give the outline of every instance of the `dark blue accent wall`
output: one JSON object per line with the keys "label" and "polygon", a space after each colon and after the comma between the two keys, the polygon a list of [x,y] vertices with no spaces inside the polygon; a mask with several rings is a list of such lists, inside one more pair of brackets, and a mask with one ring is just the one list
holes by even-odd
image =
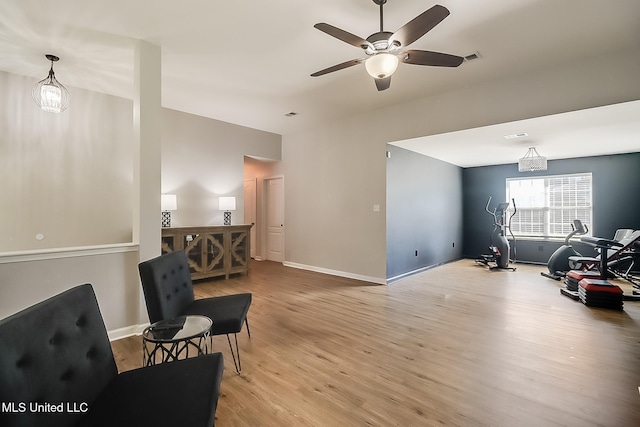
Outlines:
{"label": "dark blue accent wall", "polygon": [[462,257],[463,227],[463,173],[460,167],[398,147],[387,146],[391,156],[387,161],[387,230],[386,234],[387,248],[387,279],[391,279],[402,275],[458,259]]}
{"label": "dark blue accent wall", "polygon": [[[391,279],[423,269],[462,258],[474,259],[484,253],[488,253],[489,237],[493,228],[492,217],[484,211],[488,197],[493,196],[492,206],[505,199],[505,179],[514,177],[593,173],[593,206],[594,224],[589,225],[594,235],[611,238],[618,228],[640,229],[640,153],[635,153],[548,161],[548,171],[523,173],[518,172],[516,164],[463,168],[397,147],[387,146],[391,156],[387,165],[387,279]],[[551,255],[563,243],[558,241],[530,240],[519,239],[516,243],[516,256],[519,261],[545,264]],[[574,247],[584,255],[594,255],[593,249],[577,242]]]}
{"label": "dark blue accent wall", "polygon": [[[611,239],[618,228],[640,229],[640,153],[624,154],[548,161],[548,171],[525,173],[518,172],[516,164],[469,168],[463,169],[463,187],[464,257],[474,258],[483,253],[488,253],[489,238],[492,228],[492,217],[484,211],[488,196],[493,196],[493,202],[504,201],[505,195],[505,179],[516,177],[554,175],[591,172],[593,179],[593,206],[594,224],[590,224],[593,235]],[[523,261],[545,263],[553,252],[562,243],[537,240],[519,240],[516,245],[518,259]],[[591,252],[591,248],[578,244],[576,249],[585,255]]]}

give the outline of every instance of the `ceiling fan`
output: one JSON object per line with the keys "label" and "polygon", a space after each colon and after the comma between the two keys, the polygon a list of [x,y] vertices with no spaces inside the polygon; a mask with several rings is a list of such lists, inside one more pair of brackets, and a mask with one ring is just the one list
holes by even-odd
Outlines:
{"label": "ceiling fan", "polygon": [[447,67],[457,67],[464,61],[463,57],[444,53],[420,50],[401,50],[421,37],[437,25],[451,13],[444,6],[436,5],[416,17],[394,33],[383,31],[383,7],[387,0],[371,0],[380,7],[380,31],[370,35],[367,40],[326,23],[317,23],[314,27],[336,38],[356,47],[362,48],[367,57],[344,62],[311,74],[312,77],[320,76],[365,62],[366,71],[374,78],[378,92],[390,88],[391,76],[395,71],[400,61],[408,64]]}

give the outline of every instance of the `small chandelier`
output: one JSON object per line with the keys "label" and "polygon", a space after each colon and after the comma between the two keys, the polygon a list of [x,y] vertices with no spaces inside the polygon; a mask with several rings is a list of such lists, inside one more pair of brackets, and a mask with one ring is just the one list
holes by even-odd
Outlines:
{"label": "small chandelier", "polygon": [[519,159],[518,164],[518,171],[523,172],[542,171],[547,170],[547,158],[539,155],[538,151],[532,146],[525,155],[524,157]]}
{"label": "small chandelier", "polygon": [[32,91],[32,96],[36,105],[44,111],[48,112],[59,113],[66,110],[68,106],[70,98],[68,90],[55,78],[55,74],[53,70],[53,63],[59,60],[58,56],[47,54],[46,58],[51,61],[51,67],[48,76],[44,79],[36,83]]}

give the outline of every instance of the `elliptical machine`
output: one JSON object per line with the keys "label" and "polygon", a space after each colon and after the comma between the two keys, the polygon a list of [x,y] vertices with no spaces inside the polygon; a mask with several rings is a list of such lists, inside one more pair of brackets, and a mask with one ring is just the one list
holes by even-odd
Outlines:
{"label": "elliptical machine", "polygon": [[511,220],[517,211],[515,200],[513,199],[514,212],[506,219],[506,212],[509,206],[509,202],[500,203],[491,211],[489,207],[492,197],[490,196],[486,205],[485,211],[493,216],[494,220],[494,228],[490,236],[490,254],[483,254],[475,261],[489,267],[490,270],[501,269],[505,269],[515,271],[516,267],[509,267],[510,257],[510,246],[509,241],[506,235],[507,231],[511,236],[514,243],[514,263],[515,261],[515,237],[511,231]]}
{"label": "elliptical machine", "polygon": [[556,280],[561,280],[569,270],[582,270],[582,263],[570,260],[570,257],[581,256],[571,245],[570,239],[577,235],[586,235],[588,232],[588,227],[581,222],[581,220],[576,219],[571,223],[572,231],[565,238],[564,245],[557,249],[550,257],[547,264],[549,272],[541,272],[540,275]]}

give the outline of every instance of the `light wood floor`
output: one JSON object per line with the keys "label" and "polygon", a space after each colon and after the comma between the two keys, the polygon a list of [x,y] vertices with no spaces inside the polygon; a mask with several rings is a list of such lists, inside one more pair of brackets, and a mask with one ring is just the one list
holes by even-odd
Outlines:
{"label": "light wood floor", "polygon": [[[243,332],[239,337],[243,369],[241,376],[235,373],[225,337],[217,337],[213,347],[224,354],[226,367],[217,412],[217,426],[640,426],[640,302],[626,302],[624,311],[590,308],[560,295],[561,283],[539,276],[543,267],[519,265],[517,272],[489,271],[468,259],[426,271],[388,286],[384,286],[294,269],[270,262],[253,262],[250,275],[195,284],[197,297],[251,291],[254,299],[248,316],[252,337]],[[112,343],[121,371],[141,366],[141,337],[135,336]]]}

